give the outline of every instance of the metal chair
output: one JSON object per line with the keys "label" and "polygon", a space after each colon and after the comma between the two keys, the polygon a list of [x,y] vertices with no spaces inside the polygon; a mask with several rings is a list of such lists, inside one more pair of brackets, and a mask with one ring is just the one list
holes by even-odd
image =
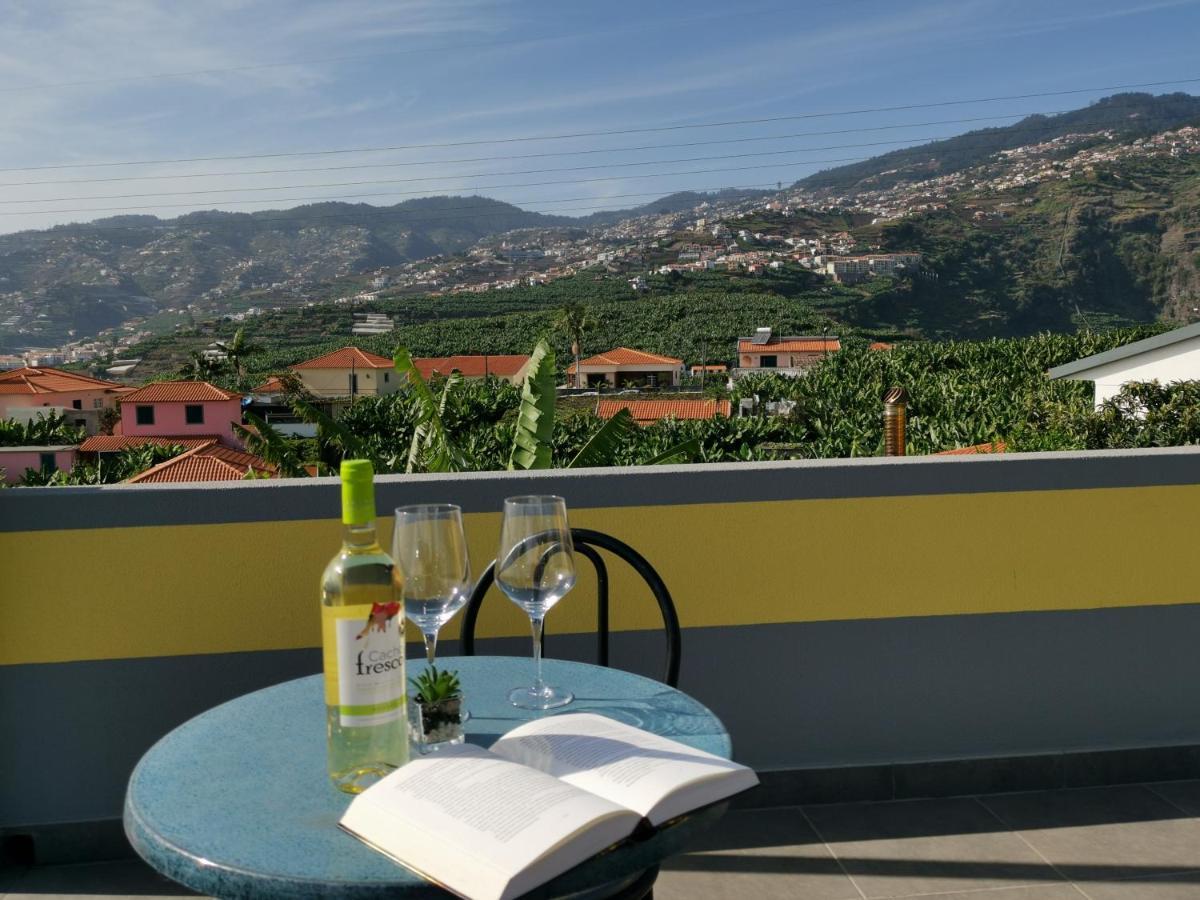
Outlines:
{"label": "metal chair", "polygon": [[[625,543],[607,534],[584,528],[572,528],[571,533],[574,549],[592,562],[597,576],[598,598],[597,631],[599,665],[609,667],[609,599],[607,566],[597,548],[607,551],[628,563],[650,588],[657,602],[664,622],[667,655],[664,682],[672,687],[677,687],[678,683],[681,651],[681,632],[674,605],[667,587],[656,571],[642,555]],[[475,632],[477,620],[484,596],[495,581],[495,560],[481,575],[472,592],[465,610],[460,641],[462,654],[472,656],[475,652]]]}

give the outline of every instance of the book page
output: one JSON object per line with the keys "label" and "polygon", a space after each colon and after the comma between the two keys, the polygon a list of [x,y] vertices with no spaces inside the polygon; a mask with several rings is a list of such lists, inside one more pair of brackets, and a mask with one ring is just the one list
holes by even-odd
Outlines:
{"label": "book page", "polygon": [[401,862],[457,892],[472,896],[505,896],[505,887],[526,869],[544,881],[626,836],[636,826],[637,816],[608,801],[532,769],[502,759],[470,744],[444,749],[399,768],[355,799],[340,823],[346,829]]}
{"label": "book page", "polygon": [[580,713],[554,716],[528,723],[511,731],[495,743],[490,750],[498,756],[529,766],[639,813],[656,825],[679,813],[726,797],[758,783],[753,771],[737,763],[596,714]]}

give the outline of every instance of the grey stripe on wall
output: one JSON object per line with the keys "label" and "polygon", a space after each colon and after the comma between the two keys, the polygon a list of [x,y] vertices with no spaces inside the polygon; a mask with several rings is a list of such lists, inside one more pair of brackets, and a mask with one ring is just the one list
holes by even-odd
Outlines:
{"label": "grey stripe on wall", "polygon": [[[457,473],[452,475],[380,476],[376,498],[382,515],[400,504],[455,501],[468,512],[499,511],[504,497],[525,493],[562,494],[574,508],[819,499],[1200,484],[1200,446],[1139,450],[940,457],[878,458],[520,472]],[[42,530],[316,519],[335,517],[340,505],[338,480],[333,478],[172,485],[122,485],[68,488],[30,488],[0,491],[0,531]]]}
{"label": "grey stripe on wall", "polygon": [[[1200,656],[1193,645],[1200,630],[1200,604],[1070,612],[1018,613],[690,629],[684,633],[681,687],[719,715],[733,736],[734,756],[762,770],[803,769],[1200,744]],[[317,650],[302,650],[0,667],[0,776],[0,827],[118,817],[127,779],[140,755],[162,734],[208,707],[261,687],[320,670]],[[661,679],[663,636],[659,631],[614,634],[613,664]],[[549,655],[594,661],[593,635],[549,636]],[[484,641],[482,651],[528,655],[529,640]],[[457,649],[448,641],[445,657]]]}

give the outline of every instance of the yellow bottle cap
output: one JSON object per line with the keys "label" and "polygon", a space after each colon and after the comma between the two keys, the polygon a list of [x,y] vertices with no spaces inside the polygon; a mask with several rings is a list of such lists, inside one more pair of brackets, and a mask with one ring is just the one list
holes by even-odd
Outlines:
{"label": "yellow bottle cap", "polygon": [[349,525],[373,524],[376,516],[373,482],[374,473],[372,463],[368,460],[343,460],[340,469],[340,476],[342,484],[342,523]]}

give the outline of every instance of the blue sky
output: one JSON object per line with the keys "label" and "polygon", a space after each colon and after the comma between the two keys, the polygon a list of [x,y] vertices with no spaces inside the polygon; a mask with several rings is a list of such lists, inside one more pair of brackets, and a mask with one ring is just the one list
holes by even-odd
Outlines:
{"label": "blue sky", "polygon": [[[1200,0],[793,0],[579,3],[483,0],[343,0],[339,2],[118,0],[0,2],[0,170],[0,232],[113,215],[106,206],[171,217],[192,209],[286,209],[309,197],[391,204],[421,194],[483,194],[549,212],[626,207],[675,190],[786,183],[829,164],[809,161],[864,157],[899,146],[844,147],[878,141],[912,142],[1015,121],[1022,114],[1077,108],[1107,92],[852,115],[825,115],[849,110],[1199,77]],[[770,117],[821,116],[744,126],[319,156],[88,167],[84,164],[507,139],[578,132],[652,128]],[[775,154],[731,160],[682,160],[742,153]],[[1154,90],[1200,92],[1199,81]],[[641,149],[648,146],[713,141],[726,143]],[[686,171],[744,167],[755,169],[695,174]]]}

